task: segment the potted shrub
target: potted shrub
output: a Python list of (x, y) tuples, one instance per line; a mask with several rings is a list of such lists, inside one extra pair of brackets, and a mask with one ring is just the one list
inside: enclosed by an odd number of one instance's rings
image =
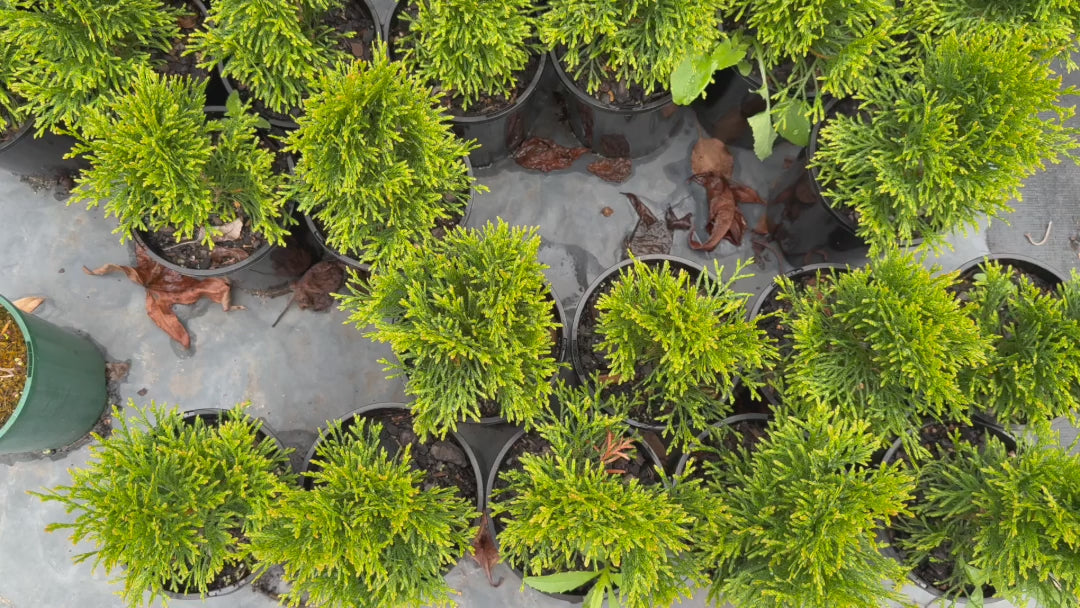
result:
[(924, 424), (924, 419), (968, 421), (972, 400), (962, 389), (961, 375), (968, 369), (986, 364), (990, 343), (949, 290), (956, 274), (934, 275), (940, 269), (923, 267), (913, 254), (894, 251), (864, 267), (844, 273), (812, 290), (799, 290), (790, 280), (781, 279), (781, 297), (789, 301), (792, 308), (780, 318), (792, 337), (793, 353), (785, 365), (784, 401), (798, 414), (806, 415), (806, 408), (817, 403), (841, 411), (844, 416), (866, 420), (886, 447), (894, 436), (904, 437), (908, 450), (918, 450), (911, 434)]
[(681, 118), (666, 89), (672, 72), (683, 56), (711, 51), (720, 36), (717, 1), (664, 0), (659, 2), (624, 2), (620, 0), (550, 0), (540, 19), (538, 31), (541, 41), (551, 49), (551, 59), (560, 80), (568, 92), (567, 107), (571, 125), (578, 139), (599, 154), (610, 157), (640, 157), (652, 152), (664, 143)]
[(77, 563), (91, 558), (108, 572), (123, 568), (121, 594), (127, 607), (143, 606), (166, 594), (216, 594), (249, 581), (253, 566), (249, 541), (259, 514), (265, 511), (294, 479), (287, 453), (258, 421), (245, 415), (242, 405), (210, 416), (181, 414), (178, 409), (155, 405), (139, 408), (128, 402), (134, 414), (128, 419), (120, 408), (113, 408), (113, 419), (120, 421), (108, 438), (93, 435), (99, 444), (91, 447), (92, 457), (84, 468), (72, 470), (72, 484), (34, 494), (45, 501), (57, 501), (78, 514), (73, 523), (52, 523), (46, 530), (71, 529), (73, 544), (88, 540), (96, 547), (75, 557)]
[(922, 440), (931, 448), (934, 458), (916, 459), (918, 490), (911, 515), (894, 522), (893, 528), (902, 557), (928, 590), (954, 601), (979, 606), (993, 598), (1007, 599), (1013, 605), (1076, 606), (1080, 594), (1080, 501), (1076, 489), (1080, 483), (1080, 457), (1053, 443), (1016, 444), (998, 431), (956, 427), (924, 430)]
[(284, 597), (291, 605), (367, 607), (404, 606), (453, 606), (451, 591), (442, 576), (466, 552), (474, 533), (471, 523), (478, 515), (477, 506), (453, 487), (434, 483), (429, 474), (417, 467), (415, 446), (407, 442), (394, 453), (385, 444), (392, 440), (383, 423), (359, 415), (333, 422), (319, 437), (304, 474), (308, 489), (291, 488), (268, 512), (265, 524), (252, 535), (252, 552), (265, 564), (282, 563), (290, 590)]
[(295, 128), (294, 119), (314, 80), (332, 64), (349, 62), (353, 55), (369, 57), (367, 47), (377, 31), (375, 13), (366, 0), (213, 0), (207, 16), (207, 27), (193, 36), (188, 52), (198, 54), (200, 67), (219, 70), (227, 87), (238, 91), (276, 126)]
[(737, 381), (754, 391), (762, 386), (760, 374), (776, 358), (776, 348), (755, 322), (747, 319), (746, 302), (750, 295), (733, 291), (732, 284), (744, 276), (745, 264), (740, 264), (730, 278), (722, 280), (723, 268), (715, 262), (711, 272), (703, 270), (694, 275), (665, 260), (642, 258), (609, 270), (592, 285), (584, 297), (575, 320), (575, 366), (581, 379), (586, 382), (598, 371), (600, 381), (615, 391), (628, 391), (640, 398), (640, 405), (631, 412), (634, 422), (671, 437), (674, 443), (682, 446), (693, 440), (696, 432), (730, 415)]
[(319, 240), (355, 267), (366, 268), (366, 264), (391, 255), (393, 251), (451, 226), (463, 218), (473, 182), (466, 159), (474, 144), (455, 138), (438, 103), (439, 98), (407, 71), (403, 64), (389, 61), (384, 44), (378, 44), (371, 62), (358, 61), (327, 71), (314, 83), (296, 130), (288, 134), (287, 151), (299, 155), (288, 190)]
[(961, 376), (963, 385), (979, 408), (1000, 424), (1025, 425), (1044, 436), (1049, 436), (1051, 420), (1064, 415), (1075, 424), (1080, 422), (1080, 354), (1075, 350), (1080, 341), (1080, 320), (1070, 317), (1065, 303), (1054, 291), (1042, 291), (1028, 276), (1015, 267), (990, 261), (980, 265), (969, 290), (963, 295), (973, 304), (969, 308), (979, 328), (991, 342), (987, 364), (966, 370)]
[(529, 425), (551, 396), (551, 381), (560, 368), (561, 341), (557, 332), (562, 320), (555, 318), (554, 298), (542, 272), (548, 267), (537, 261), (540, 239), (535, 228), (512, 228), (500, 219), (498, 224), (488, 223), (482, 230), (454, 228), (442, 239), (403, 249), (395, 263), (377, 268), (366, 284), (350, 283), (351, 295), (341, 298), (341, 308), (350, 313), (348, 321), (360, 328), (375, 326), (367, 335), (377, 341), (389, 343), (398, 362), (382, 361), (399, 376), (405, 376), (405, 393), (411, 397), (415, 431), (422, 438), (432, 435), (443, 437), (461, 422), (496, 416), (513, 423)]
[[(205, 82), (182, 77), (163, 77), (144, 69), (135, 79), (129, 93), (112, 98), (105, 109), (86, 116), (75, 153), (85, 153), (92, 166), (76, 182), (69, 204), (84, 202), (91, 208), (104, 202), (105, 214), (118, 217), (121, 242), (131, 237), (147, 245), (148, 251), (176, 271), (191, 275), (223, 274), (249, 265), (268, 253), (273, 245), (283, 245), (289, 223), (296, 223), (285, 208), (286, 198), (280, 193), (283, 176), (274, 168), (275, 154), (263, 129), (269, 126), (235, 96), (231, 97), (223, 116), (214, 117), (204, 112)], [(228, 256), (215, 255), (215, 246), (221, 247)]]
[(388, 23), (387, 39), (393, 56), (404, 62), (422, 80), (447, 93), (442, 99), (451, 115), (455, 132), (464, 139), (476, 139), (480, 146), (469, 155), (473, 166), (486, 166), (505, 158), (521, 144), (531, 131), (536, 116), (539, 112), (537, 91), (546, 63), (536, 39), (536, 10), (533, 0), (496, 0), (478, 3), (471, 0), (401, 0)]
[(716, 70), (736, 65), (765, 103), (765, 110), (748, 118), (753, 133), (755, 153), (762, 161), (769, 156), (778, 133), (799, 147), (808, 145), (811, 126), (824, 118), (825, 99), (848, 97), (874, 85), (877, 79), (895, 79), (903, 73), (902, 62), (908, 50), (902, 38), (905, 31), (892, 0), (860, 0), (853, 2), (835, 2), (831, 0), (802, 0), (793, 4), (771, 0), (726, 0), (721, 2), (726, 23), (734, 23), (733, 31), (724, 33), (717, 45), (701, 53), (686, 56), (672, 73), (672, 89), (676, 103), (688, 105), (702, 93)]
[(695, 543), (701, 560), (712, 569), (709, 596), (713, 601), (727, 601), (737, 607), (776, 607), (831, 606), (857, 608), (883, 605), (887, 599), (900, 600), (899, 594), (885, 585), (885, 581), (902, 582), (907, 569), (881, 553), (876, 534), (879, 523), (907, 513), (905, 503), (913, 497), (914, 477), (896, 465), (868, 466), (880, 442), (866, 422), (839, 416), (836, 411), (823, 408), (805, 419), (783, 416), (769, 425), (767, 434), (750, 449), (744, 446), (719, 454), (717, 462), (705, 462), (709, 499)]
[(503, 468), (493, 488), (490, 506), (501, 558), (512, 567), (525, 571), (524, 584), (546, 593), (585, 592), (585, 606), (599, 606), (606, 595), (610, 605), (640, 608), (671, 604), (700, 580), (699, 564), (688, 554), (695, 520), (683, 504), (690, 501), (697, 485), (675, 486), (654, 482), (660, 468), (650, 469), (648, 461), (641, 459), (619, 412), (625, 414), (627, 400), (603, 397), (585, 387), (567, 388), (561, 381), (556, 391), (560, 409), (547, 411), (535, 430), (550, 447), (545, 454), (522, 453), (518, 459), (519, 468)]
[(58, 326), (40, 317), (23, 312), (11, 302), (0, 295), (0, 454), (46, 450), (63, 447), (85, 435), (99, 419), (107, 404), (105, 362), (102, 354), (89, 338)]
[(828, 207), (876, 252), (894, 243), (911, 244), (921, 237), (923, 245), (939, 250), (947, 233), (974, 225), (984, 216), (995, 217), (1009, 211), (1008, 200), (1019, 199), (1022, 182), (1048, 161), (1056, 163), (1061, 155), (1071, 159), (1079, 131), (1063, 125), (1074, 109), (1058, 105), (1061, 82), (1035, 48), (1020, 36), (977, 32), (961, 36), (952, 33), (938, 37), (933, 50), (916, 62), (911, 82), (878, 81), (878, 85), (863, 92), (862, 112), (853, 116), (840, 113), (827, 120), (812, 145), (811, 166)]

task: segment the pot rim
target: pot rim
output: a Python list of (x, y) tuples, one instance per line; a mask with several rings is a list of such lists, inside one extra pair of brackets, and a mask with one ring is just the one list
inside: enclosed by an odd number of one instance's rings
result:
[(629, 115), (640, 114), (659, 109), (673, 102), (672, 94), (668, 91), (660, 97), (639, 106), (626, 108), (603, 103), (578, 87), (565, 71), (555, 49), (551, 49), (548, 53), (555, 72), (563, 86), (575, 96), (578, 100), (604, 112)]
[(34, 122), (33, 118), (28, 118), (14, 128), (14, 134), (6, 142), (0, 143), (0, 155), (13, 148), (29, 134), (32, 130)]
[(1050, 266), (1042, 261), (1032, 257), (1021, 254), (1003, 252), (1001, 253), (988, 253), (966, 262), (956, 269), (958, 277), (968, 271), (981, 266), (989, 261), (996, 261), (1003, 265), (1013, 267), (1035, 275), (1051, 284), (1052, 289), (1067, 281), (1068, 277), (1060, 272), (1057, 268)]
[[(764, 421), (766, 429), (773, 422), (774, 416), (770, 414), (756, 413), (746, 413), (733, 415), (711, 425), (712, 428), (719, 428), (732, 425), (740, 422), (753, 420), (758, 421)], [(673, 479), (677, 480), (684, 472), (687, 464), (693, 452), (685, 452), (680, 457), (672, 475)], [(708, 428), (697, 435), (698, 440), (701, 440), (708, 436), (709, 430)]]
[(10, 301), (4, 296), (0, 294), (0, 306), (13, 318), (25, 344), (27, 361), (25, 378), (20, 397), (18, 402), (5, 422), (0, 425), (0, 438), (6, 435), (11, 429), (26, 406), (34, 380), (34, 371), (37, 366), (36, 342), (27, 324), (22, 312)]

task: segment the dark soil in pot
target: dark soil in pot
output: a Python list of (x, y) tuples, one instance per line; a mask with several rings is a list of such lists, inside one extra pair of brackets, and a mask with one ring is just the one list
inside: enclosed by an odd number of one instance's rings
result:
[[(456, 490), (458, 495), (471, 503), (475, 503), (479, 496), (475, 472), (465, 451), (451, 436), (444, 440), (421, 442), (413, 431), (413, 416), (408, 410), (387, 408), (373, 410), (359, 414), (363, 418), (381, 423), (383, 427), (380, 437), (382, 447), (390, 454), (397, 454), (407, 445), (411, 445), (412, 468), (426, 473), (421, 487), (424, 491), (434, 488), (450, 488)], [(351, 417), (343, 421), (343, 428), (347, 428), (353, 422)]]
[(188, 14), (177, 20), (180, 28), (180, 36), (174, 40), (172, 48), (168, 52), (155, 49), (151, 53), (152, 61), (163, 63), (158, 69), (162, 74), (177, 76), (189, 76), (196, 80), (205, 80), (210, 78), (210, 72), (203, 68), (197, 67), (198, 59), (194, 54), (184, 55), (191, 34), (202, 29), (206, 18), (206, 8), (203, 3), (196, 0), (168, 0), (167, 4), (172, 7), (181, 9)]
[(20, 403), (28, 372), (27, 366), (29, 359), (25, 340), (15, 320), (4, 308), (0, 306), (0, 429), (4, 426)]
[[(819, 172), (816, 167), (808, 167), (808, 171), (812, 188), (826, 209), (850, 235), (855, 235), (859, 220), (859, 214), (854, 208), (834, 205), (830, 199), (826, 197), (818, 180)], [(821, 130), (828, 122), (832, 118), (838, 115), (855, 116), (860, 112), (859, 102), (849, 98), (836, 101), (828, 105), (824, 120), (813, 127), (807, 150), (807, 158), (812, 160), (818, 145), (818, 138)]]
[(20, 128), (21, 125), (13, 123), (4, 118), (3, 122), (0, 122), (0, 147), (17, 137), (21, 129)]
[(767, 415), (736, 415), (715, 425), (714, 428), (700, 434), (699, 439), (707, 449), (694, 451), (681, 457), (676, 470), (676, 475), (681, 475), (685, 469), (688, 458), (693, 457), (698, 463), (689, 478), (706, 481), (707, 477), (704, 467), (705, 463), (720, 463), (721, 454), (735, 452), (741, 448), (750, 453), (754, 452), (758, 444), (767, 437), (769, 420)]
[[(453, 117), (475, 117), (492, 115), (513, 106), (529, 87), (542, 60), (542, 54), (534, 53), (530, 57), (526, 67), (514, 74), (515, 86), (509, 95), (481, 95), (479, 100), (473, 102), (468, 109), (464, 109), (462, 97), (448, 90), (440, 102)], [(400, 17), (402, 10), (413, 19), (420, 12), (412, 2), (399, 2), (395, 8), (388, 25), (387, 35), (390, 58), (399, 60), (407, 47), (402, 39), (408, 32), (410, 22)]]
[(968, 292), (974, 287), (976, 275), (982, 272), (983, 266), (987, 261), (993, 261), (1017, 271), (1013, 278), (1013, 283), (1019, 285), (1019, 276), (1027, 277), (1043, 294), (1053, 294), (1065, 278), (1054, 271), (1045, 267), (1037, 261), (1023, 256), (1003, 255), (991, 255), (984, 258), (980, 258), (967, 263), (960, 268), (956, 282), (950, 289), (961, 301), (969, 301)]
[[(920, 431), (919, 443), (930, 452), (934, 458), (948, 457), (955, 453), (956, 447), (950, 437), (951, 432), (958, 430), (962, 440), (980, 448), (986, 444), (986, 437), (989, 432), (1000, 437), (1004, 432), (993, 428), (973, 426), (956, 423), (934, 423), (923, 427)], [(952, 575), (954, 563), (949, 556), (950, 542), (946, 541), (930, 554), (934, 561), (928, 558), (915, 565), (912, 571), (913, 575), (943, 594), (950, 591), (937, 585), (936, 581), (945, 580)], [(901, 531), (889, 527), (886, 532), (891, 549), (898, 554), (900, 561), (906, 561), (906, 553), (898, 543), (908, 536)], [(913, 470), (915, 463), (900, 444), (897, 449), (886, 457), (887, 462), (898, 460), (905, 462), (909, 470)], [(985, 598), (992, 598), (995, 594), (994, 587), (984, 586), (983, 591)], [(921, 491), (915, 493), (915, 504), (923, 500)], [(1010, 456), (1014, 453), (1015, 443), (1010, 446)], [(972, 589), (965, 590), (965, 595), (969, 595)]]
[[(559, 62), (561, 68), (578, 89), (585, 94), (592, 97), (597, 103), (613, 108), (624, 109), (634, 109), (660, 101), (669, 95), (669, 91), (665, 89), (655, 90), (650, 94), (646, 94), (642, 86), (636, 83), (624, 82), (612, 77), (608, 77), (601, 80), (599, 88), (593, 93), (588, 93), (588, 78), (587, 71), (583, 70), (578, 75), (577, 70), (569, 70), (563, 60), (568, 51), (564, 48), (560, 48), (554, 54), (555, 59)], [(598, 60), (600, 66), (606, 63), (602, 58)]]

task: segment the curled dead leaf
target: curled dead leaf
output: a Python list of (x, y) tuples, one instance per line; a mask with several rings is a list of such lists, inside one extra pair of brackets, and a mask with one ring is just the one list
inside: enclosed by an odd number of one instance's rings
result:
[(11, 302), (15, 307), (22, 312), (28, 314), (33, 314), (46, 299), (43, 297), (24, 297)]
[(502, 577), (496, 582), (493, 576), (493, 568), (499, 563), (499, 554), (491, 530), (490, 517), (486, 511), (480, 521), (476, 536), (472, 542), (472, 550), (471, 557), (484, 571), (491, 586), (497, 588), (503, 581)]
[(691, 154), (691, 171), (693, 175), (710, 174), (718, 174), (727, 179), (731, 179), (733, 175), (734, 160), (723, 141), (712, 137), (702, 136), (696, 143)]
[(636, 256), (651, 254), (666, 254), (670, 253), (674, 235), (664, 222), (659, 222), (656, 217), (640, 199), (636, 194), (623, 192), (623, 194), (628, 198), (638, 216), (638, 220), (625, 243), (626, 249), (632, 254)]
[(626, 181), (630, 176), (632, 172), (632, 163), (630, 159), (626, 158), (603, 158), (593, 162), (588, 165), (587, 170), (605, 181), (618, 184)]
[(533, 137), (524, 141), (514, 152), (512, 156), (516, 163), (524, 168), (547, 172), (565, 169), (569, 167), (581, 156), (588, 152), (588, 148), (582, 147), (571, 148), (559, 145), (550, 139)]
[(703, 243), (698, 241), (692, 230), (689, 236), (689, 246), (696, 250), (712, 251), (722, 240), (726, 239), (738, 246), (747, 227), (747, 221), (737, 207), (738, 202), (765, 204), (758, 194), (751, 188), (734, 183), (722, 175), (715, 173), (693, 175), (691, 180), (704, 186), (709, 204), (709, 217), (705, 227), (710, 237)]
[[(240, 238), (243, 230), (243, 223), (242, 219), (238, 218), (221, 226), (212, 226), (210, 236), (212, 241), (217, 243), (236, 240)], [(201, 235), (198, 240), (202, 240)]]

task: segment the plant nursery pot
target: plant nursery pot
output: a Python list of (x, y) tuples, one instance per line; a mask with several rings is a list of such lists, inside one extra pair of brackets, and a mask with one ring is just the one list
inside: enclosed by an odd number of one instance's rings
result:
[[(747, 423), (756, 424), (766, 428), (772, 420), (772, 416), (768, 414), (756, 413), (748, 413), (734, 415), (712, 425), (715, 428), (730, 427), (740, 423)], [(674, 470), (674, 476), (678, 477), (682, 475), (693, 452), (688, 452), (681, 455)], [(709, 431), (707, 430), (698, 434), (697, 439), (703, 442), (709, 435)]]
[(23, 176), (50, 176), (74, 174), (89, 167), (89, 163), (81, 156), (69, 159), (65, 158), (77, 140), (69, 136), (56, 134), (47, 131), (39, 137), (34, 137), (33, 120), (28, 120), (17, 128), (10, 138), (0, 143), (0, 170), (11, 172)]
[[(256, 575), (254, 570), (249, 567), (245, 567), (238, 572), (239, 577), (235, 581), (217, 586), (211, 585), (205, 597), (217, 597), (227, 595), (247, 586), (253, 581)], [(217, 426), (221, 418), (227, 410), (216, 408), (202, 408), (182, 413), (183, 422), (190, 424), (197, 418), (201, 418), (208, 426)], [(259, 440), (271, 440), (279, 450), (284, 451), (284, 447), (264, 420), (257, 434)], [(191, 593), (172, 591), (165, 587), (162, 592), (168, 597), (181, 600), (199, 600), (203, 597), (197, 592)]]
[(673, 102), (670, 94), (635, 108), (621, 108), (604, 104), (579, 88), (567, 74), (556, 51), (550, 52), (550, 61), (563, 87), (568, 94), (566, 100), (567, 113), (570, 125), (576, 137), (582, 144), (601, 156), (612, 158), (637, 158), (645, 156), (660, 148), (672, 135), (679, 126), (683, 118), (683, 111)]
[[(609, 290), (612, 284), (624, 268), (633, 264), (635, 259), (626, 259), (608, 268), (595, 279), (586, 290), (575, 312), (570, 343), (571, 362), (579, 382), (586, 384), (591, 382), (589, 369), (593, 361), (597, 362), (597, 369), (603, 369), (603, 365), (598, 356), (594, 355), (592, 349), (594, 344), (600, 341), (599, 337), (584, 328), (587, 321), (586, 316), (592, 314), (597, 299)], [(635, 260), (652, 265), (660, 265), (665, 261), (670, 262), (671, 268), (685, 270), (695, 278), (703, 271), (702, 267), (687, 259), (664, 254), (651, 254), (638, 257)], [(630, 425), (645, 430), (659, 432), (664, 430), (664, 425), (629, 418)]]
[[(456, 432), (452, 432), (447, 436), (465, 453), (475, 478), (476, 488), (476, 509), (481, 512), (484, 508), (485, 502), (484, 479), (475, 453), (463, 437)], [(402, 410), (406, 412), (410, 410), (408, 404), (399, 403), (376, 403), (359, 408), (341, 418), (343, 429), (351, 425), (357, 416), (361, 417), (379, 410)], [(301, 472), (309, 472), (314, 465), (312, 461), (323, 438), (322, 432), (305, 456)], [(303, 476), (301, 483), (305, 489), (313, 489), (313, 483), (311, 477)]]
[(1002, 265), (1012, 267), (1026, 275), (1042, 287), (1052, 291), (1069, 279), (1066, 275), (1036, 259), (1024, 255), (1008, 253), (993, 253), (965, 262), (958, 270), (958, 279), (962, 281), (971, 279), (982, 267), (988, 261), (995, 261)]
[[(259, 110), (259, 114), (272, 125), (287, 130), (293, 130), (298, 127), (297, 123), (286, 115), (279, 114), (268, 110)], [(366, 11), (374, 26), (375, 37), (381, 32), (379, 16), (369, 0), (345, 0), (343, 1), (357, 5)], [(217, 73), (224, 88), (226, 98), (234, 92), (240, 90), (238, 84), (225, 74), (223, 63), (218, 63), (216, 67)], [(263, 107), (259, 104), (259, 108)]]
[[(313, 237), (326, 256), (341, 262), (347, 267), (362, 273), (371, 273), (371, 263), (363, 262), (358, 259), (340, 252), (327, 244), (325, 234), (321, 226), (308, 214), (304, 214), (304, 222)], [(456, 224), (465, 227), (472, 209), (471, 199), (477, 195), (476, 189), (472, 188), (469, 199), (462, 211), (463, 214)], [(469, 176), (473, 176), (473, 166), (467, 156), (464, 160)], [(294, 162), (290, 156), (288, 159), (290, 171), (294, 170)]]
[[(909, 581), (927, 593), (933, 596), (944, 605), (963, 607), (972, 605), (966, 597), (959, 597), (954, 600), (945, 600), (943, 592), (928, 581), (923, 578), (913, 568), (908, 575)], [(1009, 451), (1017, 449), (1016, 440), (1001, 427), (973, 417), (973, 427), (981, 429), (987, 434), (994, 436), (1001, 440)], [(887, 545), (882, 548), (882, 553), (902, 563), (904, 558), (899, 549), (894, 546), (891, 531), (883, 528), (878, 531), (879, 540), (886, 541)], [(889, 464), (898, 459), (902, 446), (902, 439), (897, 439), (883, 456), (882, 463)], [(1004, 605), (1004, 600), (988, 595), (984, 598), (983, 606)]]
[(31, 314), (25, 314), (0, 295), (0, 304), (13, 319), (26, 344), (27, 362), (27, 375), (19, 402), (6, 422), (0, 428), (0, 453), (28, 452), (59, 448), (72, 443), (89, 432), (101, 416), (107, 405), (105, 362), (102, 354), (88, 338)]
[[(489, 473), (486, 486), (487, 495), (486, 504), (490, 506), (492, 492), (504, 463), (516, 443), (526, 435), (526, 431), (522, 429), (515, 433), (501, 449), (494, 460), (494, 464)], [(635, 441), (633, 445), (645, 455), (646, 461), (658, 469), (663, 470), (660, 460), (652, 448), (644, 441)], [(535, 591), (551, 598), (572, 603), (581, 603), (585, 597), (584, 593), (579, 594), (567, 593), (548, 593), (533, 589)], [(489, 517), (485, 520), (497, 548), (499, 545), (498, 532), (493, 519)], [(519, 578), (524, 578), (524, 572), (507, 564)]]
[[(537, 65), (526, 87), (518, 96), (514, 103), (490, 114), (474, 115), (451, 115), (452, 129), (463, 140), (476, 140), (480, 146), (469, 154), (470, 162), (477, 168), (486, 167), (508, 157), (531, 133), (542, 102), (542, 96), (537, 93), (547, 65), (547, 55), (541, 53), (536, 58)], [(399, 15), (406, 2), (398, 1), (385, 27), (383, 39), (389, 41), (388, 49), (391, 59), (397, 59), (391, 34), (399, 28)]]

